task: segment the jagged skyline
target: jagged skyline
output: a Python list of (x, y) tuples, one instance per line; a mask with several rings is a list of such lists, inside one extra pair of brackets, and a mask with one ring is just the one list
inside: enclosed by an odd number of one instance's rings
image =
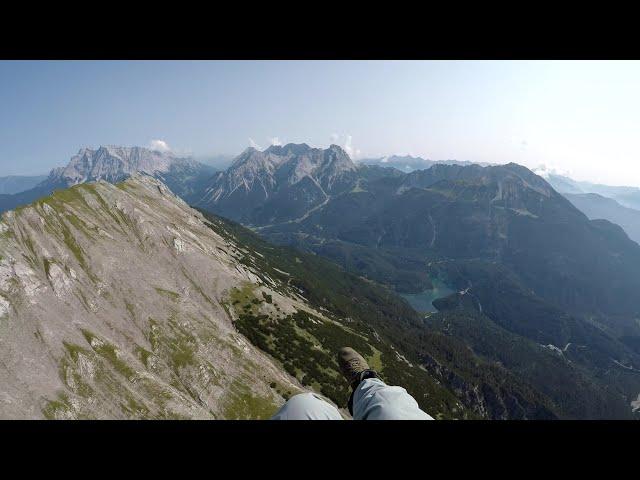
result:
[(576, 179), (611, 184), (640, 186), (640, 167), (636, 166), (635, 132), (640, 121), (640, 95), (635, 87), (640, 79), (640, 62), (552, 61), (286, 61), (157, 62), (135, 61), (26, 62), (0, 61), (2, 111), (0, 115), (0, 175), (40, 174), (65, 163), (79, 148), (105, 145), (146, 146), (192, 156), (237, 155), (249, 145), (263, 149), (272, 144), (305, 143), (320, 148), (336, 142), (355, 160), (403, 153), (438, 160), (451, 159), (491, 163), (515, 162), (533, 169), (540, 167), (569, 173)]

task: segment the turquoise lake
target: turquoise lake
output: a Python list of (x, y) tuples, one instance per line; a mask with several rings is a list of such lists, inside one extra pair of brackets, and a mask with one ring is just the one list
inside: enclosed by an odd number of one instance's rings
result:
[(421, 313), (432, 312), (438, 311), (433, 307), (432, 302), (434, 299), (445, 297), (456, 292), (437, 279), (432, 281), (434, 288), (417, 294), (399, 294), (408, 301), (411, 306), (417, 311)]

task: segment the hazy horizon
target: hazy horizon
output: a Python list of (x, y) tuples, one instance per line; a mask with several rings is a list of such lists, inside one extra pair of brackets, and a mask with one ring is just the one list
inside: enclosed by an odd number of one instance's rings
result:
[(5, 107), (0, 113), (0, 176), (44, 174), (54, 167), (63, 165), (81, 148), (112, 144), (131, 146), (159, 146), (196, 157), (235, 156), (251, 144), (263, 149), (271, 144), (304, 143), (321, 148), (337, 142), (356, 160), (399, 154), (408, 154), (434, 160), (452, 159), (491, 163), (517, 162), (534, 170), (542, 165), (578, 180), (615, 185), (640, 186), (640, 165), (636, 160), (636, 132), (640, 124), (640, 61), (130, 61), (4, 61), (0, 63), (0, 100)]

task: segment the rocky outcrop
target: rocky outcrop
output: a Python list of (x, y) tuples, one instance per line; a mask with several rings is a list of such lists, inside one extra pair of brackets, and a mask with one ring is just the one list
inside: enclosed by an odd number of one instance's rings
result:
[(271, 146), (262, 152), (250, 147), (237, 157), (227, 171), (218, 173), (195, 205), (237, 220), (264, 225), (272, 222), (296, 220), (328, 200), (330, 196), (341, 192), (351, 187), (356, 176), (357, 167), (341, 147), (333, 145), (326, 149), (312, 148), (305, 144), (290, 144), (283, 146)]
[(301, 308), (312, 311), (302, 300), (263, 282), (254, 270), (237, 260), (252, 254), (216, 232), (205, 219), (172, 193), (165, 185), (151, 177), (137, 174), (122, 183), (85, 183), (55, 193), (26, 207), (3, 214), (0, 227), (0, 418), (265, 418), (272, 414), (288, 395), (303, 389), (297, 381), (237, 332), (232, 323), (236, 308), (229, 300), (231, 292), (241, 289), (248, 298), (268, 296), (273, 303), (254, 302), (255, 315), (278, 306), (279, 312), (293, 313)]
[(215, 169), (189, 158), (182, 158), (170, 152), (162, 152), (138, 147), (102, 146), (97, 149), (83, 148), (73, 157), (65, 167), (54, 168), (45, 180), (32, 188), (13, 195), (0, 195), (0, 212), (24, 205), (50, 194), (55, 190), (87, 182), (102, 180), (113, 183), (121, 181), (136, 173), (145, 173), (161, 180), (173, 190), (176, 194), (189, 201), (195, 193), (201, 191), (205, 183), (213, 174)]

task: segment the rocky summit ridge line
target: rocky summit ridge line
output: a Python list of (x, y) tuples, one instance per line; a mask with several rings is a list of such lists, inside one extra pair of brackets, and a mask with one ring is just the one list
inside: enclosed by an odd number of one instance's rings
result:
[(12, 195), (0, 195), (0, 212), (16, 208), (48, 195), (57, 189), (61, 189), (82, 183), (101, 180), (113, 183), (119, 182), (136, 173), (144, 173), (159, 179), (168, 185), (173, 191), (184, 199), (191, 200), (191, 196), (200, 191), (216, 169), (189, 158), (179, 156), (171, 152), (153, 150), (141, 147), (102, 146), (96, 149), (82, 148), (70, 160), (66, 166), (54, 168), (44, 180), (31, 188)]

